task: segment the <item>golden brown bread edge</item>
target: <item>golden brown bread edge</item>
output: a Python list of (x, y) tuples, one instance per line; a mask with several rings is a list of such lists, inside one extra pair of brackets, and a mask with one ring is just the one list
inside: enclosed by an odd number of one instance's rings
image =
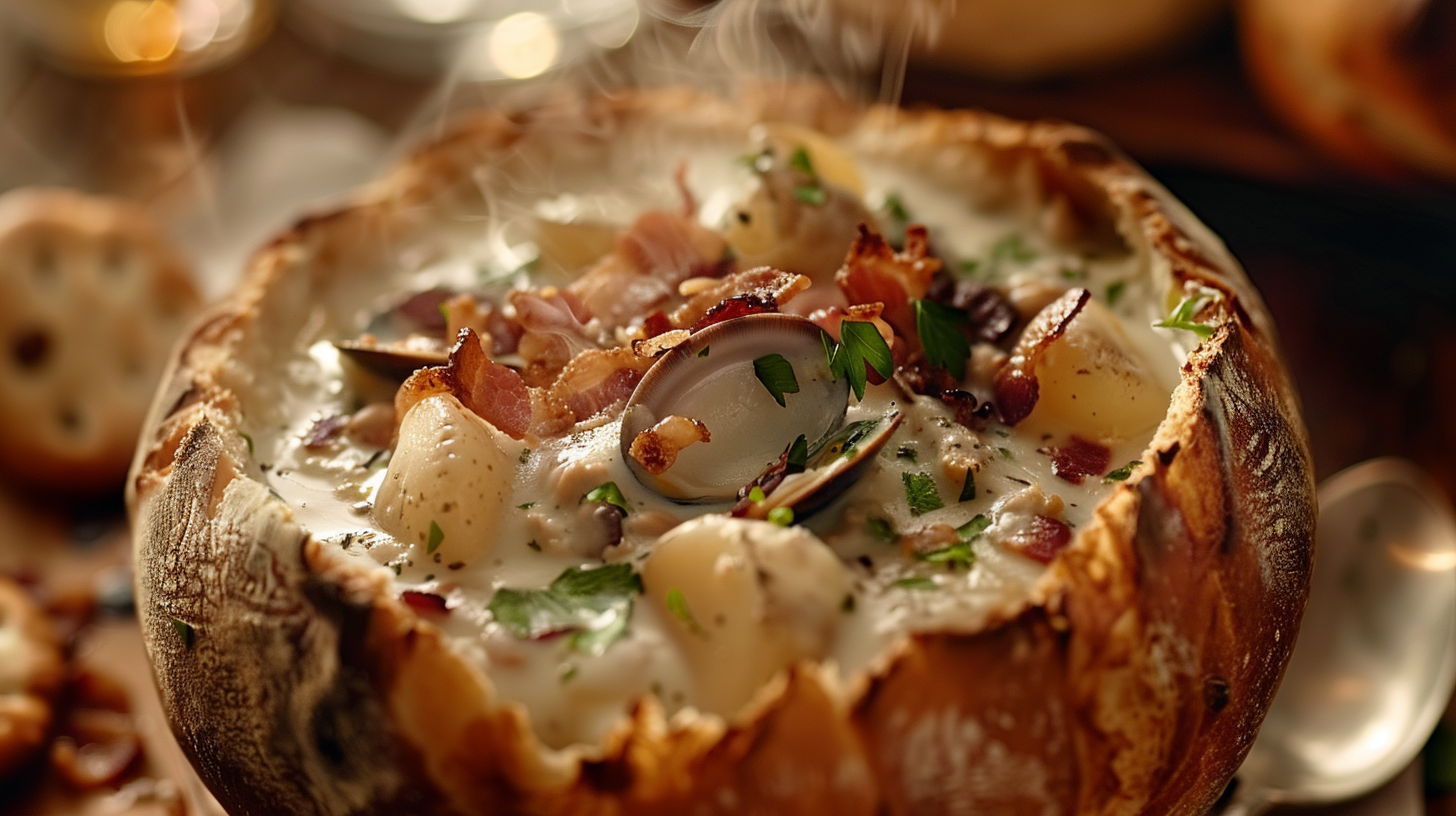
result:
[[(1212, 805), (1248, 750), (1287, 661), (1307, 595), (1314, 522), (1312, 466), (1294, 392), (1281, 366), (1267, 309), (1217, 239), (1100, 136), (1069, 124), (1019, 123), (976, 112), (870, 112), (903, 136), (893, 149), (924, 158), (947, 146), (969, 145), (994, 162), (1033, 167), (1047, 194), (1088, 218), (1104, 216), (1165, 259), (1177, 281), (1196, 280), (1227, 295), (1216, 332), (1189, 357), (1148, 466), (1108, 498), (1039, 585), (1030, 607), (975, 634), (917, 634), (843, 689), (812, 664), (793, 667), (770, 684), (736, 724), (705, 717), (666, 719), (654, 700), (644, 700), (598, 752), (541, 753), (519, 708), (493, 704), (477, 670), (453, 656), (439, 632), (393, 597), (389, 577), (351, 562), (307, 535), (262, 485), (239, 474), (247, 451), (233, 427), (238, 398), (222, 382), (244, 333), (266, 330), (265, 298), (302, 296), (315, 277), (349, 265), (349, 255), (397, 239), (470, 168), (512, 149), (551, 118), (539, 112), (483, 116), (418, 154), (354, 207), (301, 222), (259, 253), (238, 292), (194, 326), (155, 405), (128, 484), (136, 535), (139, 613), (173, 731), (211, 789), (235, 814), (472, 813), (612, 814), (1199, 813)], [(659, 91), (597, 98), (568, 113), (606, 140), (621, 123), (720, 105), (690, 91)], [(862, 117), (811, 88), (737, 101), (733, 116), (796, 121), (838, 134), (860, 125)]]

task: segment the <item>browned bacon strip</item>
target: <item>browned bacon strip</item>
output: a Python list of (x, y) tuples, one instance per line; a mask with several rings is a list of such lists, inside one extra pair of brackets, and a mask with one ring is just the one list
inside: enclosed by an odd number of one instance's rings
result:
[(521, 439), (530, 428), (533, 412), (530, 392), (521, 376), (513, 369), (490, 360), (481, 346), (479, 337), (472, 329), (463, 329), (446, 365), (420, 369), (407, 380), (396, 395), (396, 416), (402, 419), (410, 407), (426, 397), (439, 393), (451, 393), (468, 409), (514, 439)]
[(1039, 397), (1039, 386), (1035, 373), (1036, 364), (1047, 348), (1065, 332), (1067, 327), (1083, 308), (1090, 298), (1090, 292), (1083, 287), (1070, 290), (1036, 315), (1023, 332), (1011, 356), (997, 372), (993, 384), (994, 401), (1002, 421), (1009, 425), (1014, 425), (1027, 417), (1033, 410)]
[(925, 298), (933, 276), (940, 267), (940, 261), (928, 255), (928, 237), (926, 229), (920, 225), (910, 225), (906, 231), (905, 249), (898, 253), (878, 234), (862, 223), (858, 235), (835, 279), (851, 305), (880, 302), (884, 305), (883, 316), (899, 336), (907, 338), (917, 338), (911, 300)]

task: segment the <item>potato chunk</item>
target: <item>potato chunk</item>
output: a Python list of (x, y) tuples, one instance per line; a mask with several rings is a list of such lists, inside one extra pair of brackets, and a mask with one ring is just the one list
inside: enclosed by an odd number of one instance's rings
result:
[(409, 409), (401, 424), (398, 444), (378, 493), (374, 512), (381, 529), (416, 551), (415, 559), (432, 558), (444, 563), (467, 562), (489, 553), (501, 513), (510, 501), (514, 472), (521, 445), (468, 410), (451, 394), (436, 394), (422, 400)]
[(798, 660), (823, 658), (833, 641), (849, 583), (843, 566), (827, 546), (807, 530), (721, 516), (705, 516), (685, 523), (664, 534), (642, 572), (646, 595), (669, 624), (687, 659), (695, 687), (688, 702), (703, 710), (726, 715), (734, 714), (774, 673)]

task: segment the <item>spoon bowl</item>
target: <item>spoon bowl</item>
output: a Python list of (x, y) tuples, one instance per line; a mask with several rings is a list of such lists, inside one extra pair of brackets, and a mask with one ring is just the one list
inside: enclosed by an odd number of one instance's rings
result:
[(1456, 677), (1456, 522), (1443, 496), (1417, 468), (1399, 460), (1383, 459), (1361, 464), (1333, 476), (1320, 486), (1317, 551), (1311, 592), (1299, 638), (1281, 685), (1258, 736), (1237, 776), (1240, 783), (1227, 813), (1257, 813), (1273, 803), (1314, 804), (1346, 800), (1378, 788), (1406, 767), (1419, 751), (1449, 700)]

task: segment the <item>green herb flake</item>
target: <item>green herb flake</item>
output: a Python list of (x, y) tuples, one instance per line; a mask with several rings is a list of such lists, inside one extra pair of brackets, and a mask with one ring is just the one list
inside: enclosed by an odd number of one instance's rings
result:
[(896, 452), (896, 458), (907, 460), (912, 463), (916, 462), (918, 454), (913, 445), (907, 443), (899, 446)]
[(1064, 279), (1071, 281), (1081, 280), (1085, 277), (1085, 273), (1075, 269), (1067, 267), (1063, 267), (1059, 271), (1060, 276)]
[(195, 642), (195, 630), (193, 626), (175, 617), (170, 620), (173, 627), (183, 644), (184, 648), (191, 650)]
[(239, 434), (244, 441), (248, 450), (249, 456), (253, 456), (255, 451), (255, 446), (253, 438), (251, 435), (245, 432), (239, 432)]
[(704, 638), (709, 637), (709, 633), (699, 624), (688, 605), (684, 595), (679, 588), (668, 589), (665, 600), (668, 611), (681, 622), (696, 636)]
[(1127, 281), (1119, 280), (1111, 283), (1106, 287), (1105, 299), (1109, 307), (1115, 307), (1125, 292), (1127, 285)]
[(518, 462), (523, 465), (527, 463), (532, 452), (532, 450), (528, 447), (522, 449), (518, 457)]
[(841, 603), (841, 611), (846, 614), (853, 613), (856, 608), (856, 597), (851, 593), (847, 593)]
[(1009, 260), (1020, 263), (1025, 263), (1035, 259), (1036, 253), (1026, 246), (1021, 235), (1013, 233), (1006, 236), (996, 242), (991, 248), (990, 255), (993, 261), (1000, 261)]
[(786, 407), (785, 395), (799, 392), (800, 388), (791, 363), (781, 354), (774, 353), (754, 359), (753, 364), (755, 375), (781, 407)]
[(531, 501), (533, 502), (527, 502), (517, 505), (518, 509), (523, 510), (528, 510), (536, 506), (537, 502)]
[(565, 664), (560, 667), (559, 678), (560, 682), (564, 683), (568, 682), (576, 677), (579, 671), (578, 665), (572, 664)]
[(911, 216), (897, 192), (890, 192), (884, 197), (883, 208), (892, 219), (902, 225), (906, 224), (911, 220)]
[(929, 474), (914, 472), (903, 472), (902, 477), (906, 499), (912, 515), (917, 516), (940, 509), (944, 506), (933, 479)]
[(747, 497), (752, 502), (760, 502), (766, 500), (766, 495), (761, 486), (755, 485), (749, 490)]
[(699, 358), (708, 358), (710, 351), (710, 345), (705, 345), (702, 349), (697, 352), (696, 356)]
[(595, 488), (586, 494), (583, 501), (607, 504), (616, 507), (621, 510), (624, 516), (630, 513), (629, 505), (615, 482), (609, 481)]
[(975, 559), (975, 555), (967, 541), (960, 541), (944, 549), (922, 554), (917, 554), (918, 559), (931, 563), (942, 563), (952, 570), (959, 568), (969, 569)]
[(1203, 340), (1207, 340), (1214, 332), (1213, 326), (1193, 321), (1194, 317), (1214, 299), (1220, 295), (1218, 291), (1205, 287), (1200, 287), (1195, 293), (1185, 296), (1175, 308), (1169, 318), (1154, 323), (1153, 327), (1191, 331)]
[(979, 259), (963, 259), (956, 265), (961, 274), (968, 276), (976, 276), (980, 271), (982, 263)]
[(1102, 480), (1104, 484), (1125, 481), (1130, 478), (1133, 472), (1143, 464), (1140, 460), (1132, 460), (1124, 466), (1114, 470), (1105, 475)]
[(808, 458), (808, 447), (805, 435), (799, 434), (789, 446), (786, 459), (787, 467), (801, 471), (806, 467)]
[(866, 522), (866, 530), (875, 538), (886, 543), (894, 543), (899, 537), (889, 520), (879, 517), (869, 517)]
[(795, 517), (793, 510), (787, 506), (782, 506), (774, 508), (768, 512), (767, 519), (769, 522), (782, 527), (789, 527), (793, 525)]
[(997, 447), (996, 449), (1003, 458), (1009, 461), (1014, 459), (1014, 455), (1012, 451), (1005, 447)]
[(801, 185), (795, 188), (794, 193), (794, 197), (797, 201), (814, 206), (821, 206), (826, 203), (827, 197), (824, 188), (816, 184), (809, 185)]
[(882, 377), (887, 379), (893, 375), (893, 361), (888, 345), (872, 323), (861, 321), (841, 320), (841, 340), (830, 353), (830, 370), (835, 377), (847, 379), (858, 400), (863, 400), (867, 380), (866, 363)]
[(438, 549), (442, 542), (444, 537), (444, 533), (435, 520), (431, 520), (427, 544), (427, 553), (432, 554)]
[(978, 514), (964, 524), (957, 528), (957, 534), (961, 536), (967, 542), (972, 541), (981, 536), (991, 524), (991, 520), (983, 514)]
[(760, 174), (768, 172), (772, 167), (773, 156), (770, 149), (766, 148), (758, 152), (746, 154), (738, 157), (738, 161), (752, 171)]
[(915, 576), (897, 579), (891, 585), (896, 587), (913, 590), (931, 590), (937, 587), (936, 583), (930, 578)]
[(928, 300), (913, 300), (917, 331), (929, 362), (948, 371), (958, 379), (964, 378), (966, 362), (971, 352), (969, 341), (957, 326), (968, 323), (968, 317), (963, 311)]
[(599, 655), (613, 642), (625, 634), (634, 599), (642, 592), (642, 582), (630, 564), (614, 564), (590, 569), (575, 567), (565, 570), (544, 590), (499, 589), (487, 607), (497, 623), (519, 639), (536, 639), (558, 633), (572, 633), (569, 643), (576, 651), (590, 655)]
[(790, 155), (789, 162), (790, 167), (812, 178), (817, 178), (818, 176), (807, 150), (801, 146), (794, 149)]
[(964, 502), (972, 500), (976, 497), (977, 492), (976, 488), (974, 471), (968, 467), (961, 491), (958, 498), (958, 502)]

